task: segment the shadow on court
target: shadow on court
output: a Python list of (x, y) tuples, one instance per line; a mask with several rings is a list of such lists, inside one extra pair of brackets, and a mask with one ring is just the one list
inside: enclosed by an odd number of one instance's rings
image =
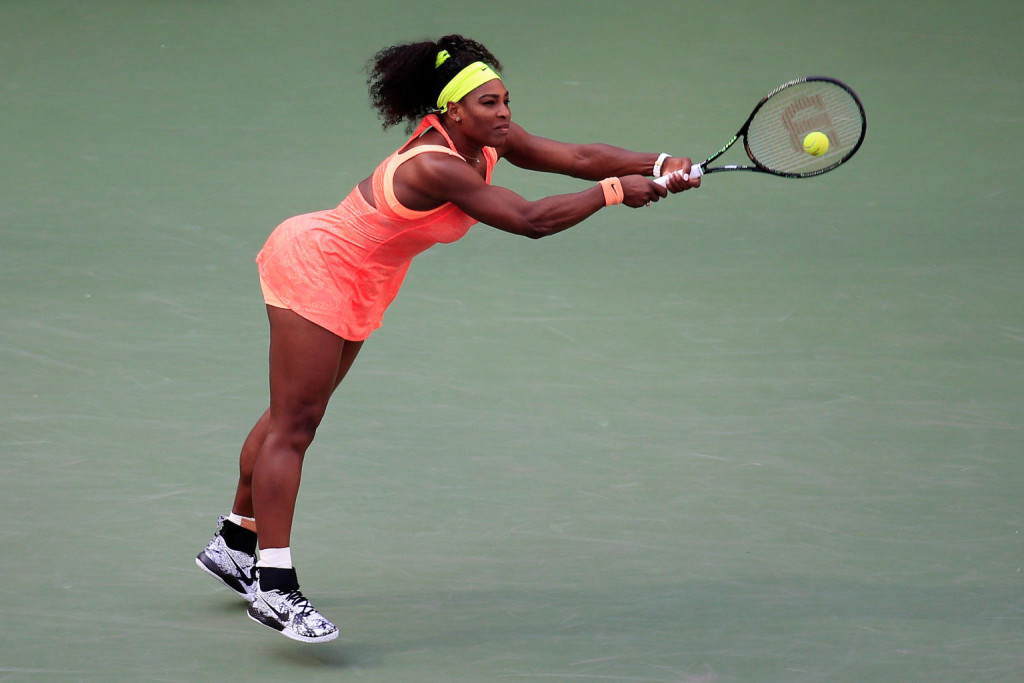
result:
[[(568, 676), (612, 678), (645, 662), (662, 673), (652, 680), (766, 680), (794, 671), (826, 680), (845, 669), (877, 673), (880, 681), (903, 669), (914, 671), (924, 658), (948, 661), (952, 672), (969, 652), (994, 678), (1020, 669), (1022, 654), (999, 646), (999, 633), (1018, 635), (1024, 601), (1012, 586), (1000, 589), (931, 587), (908, 583), (873, 583), (815, 578), (751, 578), (747, 580), (621, 585), (605, 590), (456, 590), (431, 594), (397, 593), (388, 596), (318, 597), (318, 605), (342, 627), (339, 641), (317, 646), (288, 642), (252, 623), (250, 646), (281, 663), (304, 669), (374, 669), (413, 659), (442, 672), (448, 662), (484, 659), (498, 676), (544, 676), (543, 662)], [(686, 663), (718, 661), (717, 670), (682, 670)], [(735, 653), (727, 665), (720, 662), (723, 649)], [(903, 628), (909, 622), (917, 624), (913, 632)]]

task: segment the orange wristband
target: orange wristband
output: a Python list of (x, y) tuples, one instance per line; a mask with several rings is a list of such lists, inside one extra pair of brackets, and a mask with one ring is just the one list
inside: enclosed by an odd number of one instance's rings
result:
[(617, 177), (609, 177), (599, 182), (604, 194), (605, 206), (609, 206), (621, 204), (625, 198), (620, 179)]

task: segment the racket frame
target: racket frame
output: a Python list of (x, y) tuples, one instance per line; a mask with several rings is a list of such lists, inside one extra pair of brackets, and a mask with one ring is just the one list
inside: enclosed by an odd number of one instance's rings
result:
[[(744, 171), (761, 172), (786, 178), (805, 178), (820, 175), (834, 169), (852, 157), (860, 147), (865, 137), (867, 124), (865, 111), (862, 102), (853, 90), (843, 82), (833, 78), (821, 76), (810, 76), (792, 80), (782, 84), (763, 97), (754, 108), (744, 123), (728, 143), (717, 152), (698, 164), (694, 164), (690, 172), (691, 177), (726, 171)], [(755, 158), (751, 151), (746, 137), (751, 123), (757, 114), (770, 99), (789, 87), (810, 81), (823, 81), (831, 83), (841, 88), (853, 99), (859, 110), (862, 124), (859, 139), (845, 154), (834, 163), (823, 168), (801, 173), (784, 172), (764, 165)], [(742, 137), (744, 141), (744, 149), (748, 158), (754, 165), (729, 164), (715, 167), (708, 166), (732, 147)], [(669, 177), (663, 176), (657, 180), (666, 185)]]

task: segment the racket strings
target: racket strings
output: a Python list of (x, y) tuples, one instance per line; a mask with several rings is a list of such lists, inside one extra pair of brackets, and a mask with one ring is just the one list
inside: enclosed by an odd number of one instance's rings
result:
[[(748, 153), (760, 165), (775, 172), (790, 175), (812, 175), (823, 172), (841, 163), (858, 148), (866, 125), (862, 110), (856, 98), (838, 84), (824, 80), (811, 80), (793, 84), (778, 91), (766, 100), (750, 121), (745, 137)], [(818, 156), (813, 156), (804, 150), (803, 140), (811, 132), (821, 132), (829, 139), (828, 151)]]

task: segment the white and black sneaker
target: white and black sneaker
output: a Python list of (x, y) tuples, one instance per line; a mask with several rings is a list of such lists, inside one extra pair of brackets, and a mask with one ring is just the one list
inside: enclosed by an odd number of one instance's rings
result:
[(249, 602), (253, 601), (256, 591), (255, 557), (256, 539), (255, 533), (234, 524), (221, 516), (217, 532), (207, 546), (196, 558), (196, 564), (202, 569)]
[(258, 568), (259, 584), (254, 599), (248, 608), (248, 614), (251, 619), (282, 633), (286, 637), (299, 641), (311, 643), (327, 642), (336, 639), (339, 634), (337, 627), (316, 610), (300, 592), (294, 569), (265, 568)]

